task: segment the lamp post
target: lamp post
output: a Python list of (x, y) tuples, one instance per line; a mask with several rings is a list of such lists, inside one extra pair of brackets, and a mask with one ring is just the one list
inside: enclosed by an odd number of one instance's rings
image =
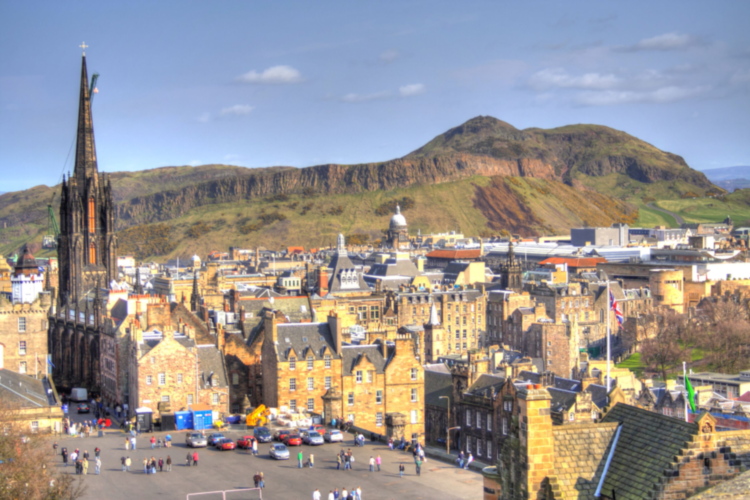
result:
[(451, 402), (449, 396), (439, 396), (439, 399), (447, 399), (447, 415), (446, 438), (446, 453), (450, 455), (450, 447), (451, 413)]

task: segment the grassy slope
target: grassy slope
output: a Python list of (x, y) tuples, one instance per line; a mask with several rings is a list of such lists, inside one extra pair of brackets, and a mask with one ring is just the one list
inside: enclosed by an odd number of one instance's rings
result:
[(750, 206), (742, 198), (741, 193), (734, 193), (723, 199), (715, 198), (681, 199), (675, 200), (660, 200), (656, 205), (670, 211), (677, 213), (683, 217), (686, 222), (705, 222), (707, 221), (718, 222), (722, 221), (728, 214), (736, 223), (750, 219)]
[[(482, 185), (490, 180), (479, 177), (454, 183), (418, 186), (386, 192), (368, 192), (355, 195), (335, 195), (320, 197), (291, 196), (284, 202), (259, 201), (240, 204), (220, 204), (200, 207), (182, 217), (165, 222), (172, 230), (172, 237), (179, 239), (179, 247), (167, 256), (158, 256), (159, 260), (180, 255), (205, 254), (212, 250), (225, 250), (230, 246), (249, 248), (260, 246), (277, 249), (292, 245), (303, 245), (307, 247), (334, 245), (338, 234), (367, 233), (373, 240), (382, 237), (382, 230), (388, 227), (390, 216), (378, 216), (373, 212), (382, 203), (405, 196), (415, 199), (415, 207), (405, 212), (411, 234), (442, 231), (460, 230), (469, 235), (475, 235), (486, 229), (486, 220), (479, 210), (472, 207), (471, 200), (476, 184)], [(258, 231), (243, 235), (237, 229), (238, 221), (245, 218), (256, 221), (262, 212), (269, 213), (278, 212), (286, 216), (286, 220), (274, 222)], [(215, 228), (196, 238), (189, 238), (185, 233), (194, 224), (200, 222), (207, 223)], [(340, 215), (328, 215), (329, 211), (340, 206), (344, 209)], [(314, 207), (305, 215), (300, 214), (302, 207), (310, 203)], [(226, 223), (215, 223), (222, 218)], [(297, 208), (290, 208), (296, 202)]]

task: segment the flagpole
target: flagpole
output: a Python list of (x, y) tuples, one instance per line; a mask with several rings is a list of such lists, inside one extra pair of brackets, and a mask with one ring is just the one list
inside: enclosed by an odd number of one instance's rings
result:
[(610, 380), (610, 366), (611, 356), (610, 345), (611, 325), (611, 321), (610, 314), (612, 306), (611, 301), (609, 280), (607, 276), (607, 290), (606, 294), (607, 306), (607, 327), (606, 334), (607, 332), (606, 347), (607, 364), (606, 371), (606, 391), (609, 396), (611, 383)]

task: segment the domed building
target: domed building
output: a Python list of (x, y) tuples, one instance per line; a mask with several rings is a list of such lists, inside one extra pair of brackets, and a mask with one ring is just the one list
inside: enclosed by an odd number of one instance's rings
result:
[(408, 227), (405, 217), (401, 214), (399, 205), (397, 205), (395, 214), (391, 218), (389, 228), (386, 233), (386, 245), (396, 250), (405, 249), (409, 249), (411, 245), (408, 234)]

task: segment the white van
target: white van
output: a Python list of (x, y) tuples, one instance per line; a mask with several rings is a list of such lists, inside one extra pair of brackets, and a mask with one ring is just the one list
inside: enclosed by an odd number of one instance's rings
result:
[(87, 389), (83, 388), (72, 388), (70, 395), (70, 400), (74, 402), (88, 402)]

